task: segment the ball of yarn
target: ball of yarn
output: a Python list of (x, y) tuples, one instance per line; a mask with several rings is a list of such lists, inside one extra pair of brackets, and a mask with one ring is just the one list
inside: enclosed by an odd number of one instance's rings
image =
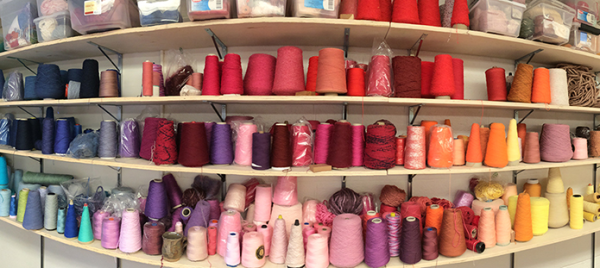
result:
[(480, 181), (474, 189), (475, 197), (481, 201), (483, 201), (492, 200), (500, 198), (504, 193), (504, 188), (500, 183), (492, 181)]
[(404, 202), (406, 198), (406, 194), (404, 190), (401, 189), (394, 185), (385, 185), (381, 191), (380, 196), (380, 200), (383, 204), (394, 207), (398, 207)]
[(445, 209), (446, 209), (454, 207), (454, 204), (450, 201), (442, 198), (432, 197), (431, 200), (432, 204), (436, 204)]
[(324, 203), (318, 203), (316, 207), (315, 217), (317, 222), (327, 226), (331, 226), (336, 215), (330, 212), (327, 208), (326, 202), (324, 200)]
[(345, 213), (350, 213), (360, 215), (363, 208), (362, 200), (361, 195), (349, 188), (343, 188), (332, 195), (329, 200), (328, 205), (329, 210), (335, 214), (338, 215)]

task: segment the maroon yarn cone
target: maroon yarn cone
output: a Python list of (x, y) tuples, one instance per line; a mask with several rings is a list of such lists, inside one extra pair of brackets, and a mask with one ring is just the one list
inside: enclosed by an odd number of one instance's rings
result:
[(156, 140), (158, 126), (160, 121), (167, 120), (163, 118), (157, 118), (149, 117), (145, 119), (144, 129), (141, 143), (139, 156), (144, 159), (151, 160), (152, 156), (152, 148)]
[(189, 122), (185, 123), (181, 123), (177, 126), (181, 126), (179, 148), (179, 154), (178, 158), (181, 165), (188, 167), (200, 167), (209, 163), (209, 156), (208, 141), (207, 141), (205, 124), (200, 122)]
[(296, 92), (305, 91), (304, 69), (303, 66), (302, 49), (292, 46), (286, 46), (278, 49), (277, 60), (274, 80), (273, 85), (273, 93), (276, 95), (295, 95)]

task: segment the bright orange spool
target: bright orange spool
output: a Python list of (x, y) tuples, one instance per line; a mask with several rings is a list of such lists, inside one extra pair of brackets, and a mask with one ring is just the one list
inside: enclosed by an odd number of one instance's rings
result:
[(486, 153), (485, 158), (485, 165), (492, 167), (503, 168), (508, 164), (508, 157), (506, 139), (505, 128), (503, 124), (499, 123), (492, 123), (490, 127), (489, 139), (487, 143)]
[(469, 139), (470, 142), (468, 143), (466, 157), (466, 162), (470, 165), (477, 165), (482, 163), (483, 159), (481, 147), (480, 136), (480, 128), (478, 124), (474, 123), (471, 128)]
[(424, 127), (425, 128), (426, 146), (429, 146), (429, 142), (430, 136), (431, 127), (432, 127), (439, 123), (436, 121), (423, 120), (420, 125)]
[(532, 93), (531, 98), (531, 102), (536, 103), (544, 103), (549, 104), (551, 101), (550, 80), (549, 75), (549, 70), (545, 68), (541, 67), (534, 70), (533, 85)]
[(427, 156), (427, 162), (430, 167), (437, 168), (450, 168), (453, 164), (453, 153), (454, 141), (451, 127), (446, 126), (442, 125), (437, 125), (431, 128), (431, 136), (430, 143)]
[(530, 196), (526, 193), (521, 193), (518, 197), (517, 205), (514, 224), (515, 238), (516, 241), (523, 242), (529, 241), (533, 238), (533, 234), (531, 212)]
[(359, 68), (350, 68), (347, 73), (347, 86), (348, 90), (347, 95), (350, 96), (365, 96), (365, 73), (363, 69)]
[[(437, 230), (438, 236), (441, 230), (441, 229), (443, 217), (443, 208), (439, 206), (434, 204), (427, 207), (426, 212), (425, 223), (425, 227), (435, 227)], [(434, 207), (436, 208), (431, 208)]]
[(344, 51), (336, 48), (327, 48), (319, 50), (319, 54), (317, 75), (316, 88), (316, 92), (325, 94), (327, 93), (342, 94), (347, 93), (345, 68)]
[(482, 126), (481, 127), (479, 131), (480, 133), (480, 141), (482, 153), (482, 163), (485, 159), (485, 158), (487, 147), (489, 137), (490, 129)]

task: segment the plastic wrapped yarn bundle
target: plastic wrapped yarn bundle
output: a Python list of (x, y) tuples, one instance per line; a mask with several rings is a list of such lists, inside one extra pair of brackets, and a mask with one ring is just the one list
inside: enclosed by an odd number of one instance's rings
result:
[(140, 133), (139, 127), (137, 123), (134, 119), (127, 119), (121, 123), (121, 131), (119, 147), (119, 153), (120, 157), (138, 157), (140, 149)]
[(225, 200), (223, 204), (223, 208), (227, 210), (235, 210), (239, 212), (243, 212), (245, 208), (246, 187), (243, 185), (234, 183), (229, 186)]
[(306, 166), (310, 165), (313, 161), (313, 154), (312, 147), (313, 143), (312, 132), (309, 124), (295, 123), (297, 124), (292, 125), (292, 154), (293, 166)]
[(383, 96), (388, 97), (393, 94), (391, 86), (392, 81), (391, 76), (390, 58), (385, 55), (374, 55), (371, 59), (367, 73), (366, 81), (368, 81), (366, 96)]
[(310, 199), (312, 200), (306, 200), (303, 204), (303, 217), (302, 222), (315, 223), (317, 222), (316, 215), (318, 201), (316, 200)]
[(285, 206), (290, 206), (298, 204), (297, 183), (297, 177), (291, 176), (286, 176), (284, 177), (278, 177), (276, 186), (275, 186), (273, 194), (273, 203), (278, 205)]
[(71, 157), (79, 159), (88, 158), (92, 158), (97, 156), (98, 147), (99, 143), (99, 136), (96, 132), (91, 132), (81, 135), (77, 136), (70, 144), (67, 154)]

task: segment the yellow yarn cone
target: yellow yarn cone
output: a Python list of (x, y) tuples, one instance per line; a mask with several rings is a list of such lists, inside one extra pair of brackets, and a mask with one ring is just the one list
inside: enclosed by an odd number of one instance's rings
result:
[(515, 119), (511, 119), (509, 123), (508, 130), (507, 143), (508, 165), (518, 165), (520, 161), (521, 157), (521, 151), (520, 149), (517, 128), (517, 123)]

